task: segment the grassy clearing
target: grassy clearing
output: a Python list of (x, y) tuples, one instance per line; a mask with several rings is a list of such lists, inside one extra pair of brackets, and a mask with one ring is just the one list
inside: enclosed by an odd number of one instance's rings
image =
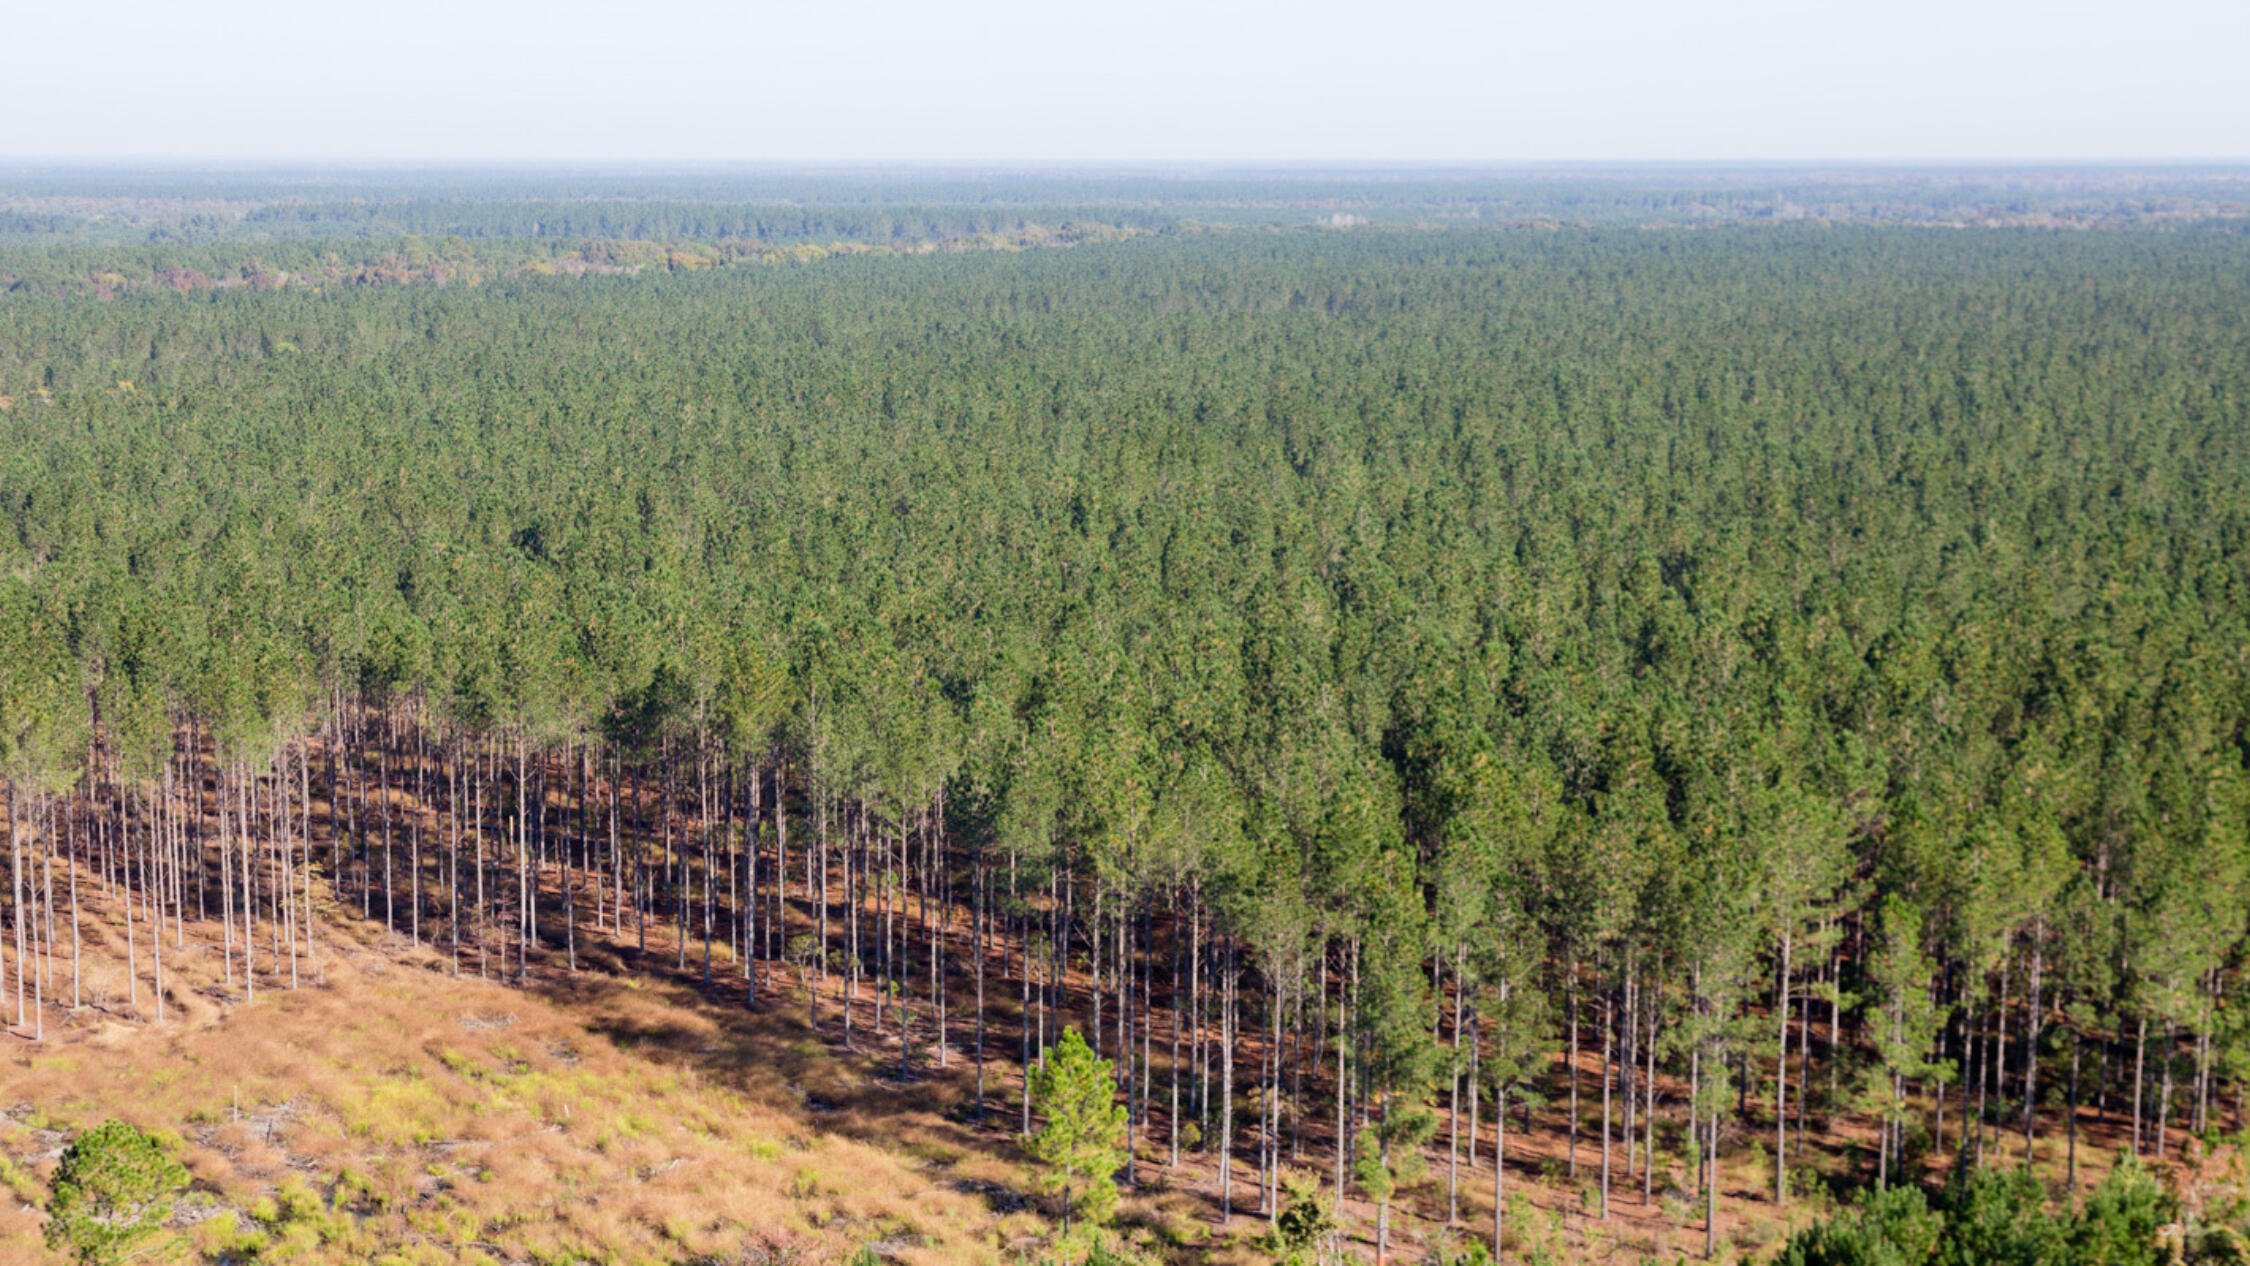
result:
[[(331, 938), (318, 981), (296, 991), (261, 987), (256, 1003), (189, 1007), (159, 1030), (82, 1010), (44, 1045), (17, 1043), (0, 1064), (0, 1100), (13, 1106), (0, 1129), (0, 1261), (51, 1261), (39, 1241), (44, 1183), (69, 1132), (113, 1115), (171, 1137), (195, 1184), (174, 1222), (179, 1237), (202, 1261), (605, 1264), (841, 1260), (872, 1241), (897, 1262), (1003, 1262), (1006, 1246), (1045, 1234), (1043, 1218), (931, 1179), (932, 1149), (968, 1150), (954, 1142), (878, 1120), (863, 1076), (818, 1044), (780, 1040), (789, 1018), (743, 1016), (731, 1027), (649, 983), (586, 977), (527, 992), (449, 975), (426, 953)], [(166, 963), (172, 996), (213, 1001), (217, 961), (191, 943)], [(1023, 1184), (1022, 1166), (997, 1160), (976, 1168), (1003, 1193)], [(806, 1100), (849, 1106), (812, 1119)]]

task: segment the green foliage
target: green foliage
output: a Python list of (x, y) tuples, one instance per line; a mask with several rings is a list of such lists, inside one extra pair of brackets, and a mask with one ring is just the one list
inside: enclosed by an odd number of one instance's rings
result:
[(1268, 1238), (1268, 1249), (1282, 1266), (1310, 1266), (1324, 1259), (1323, 1247), (1338, 1228), (1336, 1217), (1319, 1184), (1307, 1178), (1292, 1176), (1286, 1182), (1286, 1200), (1276, 1216), (1273, 1229)]
[(1359, 1132), (1354, 1141), (1352, 1173), (1364, 1196), (1378, 1206), (1378, 1242), (1387, 1242), (1391, 1206), (1399, 1189), (1419, 1181), (1427, 1170), (1422, 1148), (1436, 1132), (1437, 1115), (1421, 1107), (1388, 1102), (1374, 1125)]
[[(285, 1177), (272, 1195), (258, 1199), (247, 1212), (255, 1225), (228, 1235), (204, 1238), (206, 1247), (222, 1246), (225, 1254), (277, 1263), (320, 1257), (336, 1251), (351, 1252), (365, 1247), (357, 1243), (358, 1223), (348, 1208), (333, 1207), (298, 1174)], [(341, 1207), (366, 1185), (347, 1172), (338, 1176), (335, 1203)]]
[(1048, 1050), (1031, 1075), (1031, 1097), (1042, 1123), (1026, 1144), (1042, 1168), (1038, 1180), (1046, 1190), (1062, 1195), (1066, 1230), (1075, 1211), (1093, 1226), (1106, 1222), (1117, 1204), (1116, 1173), (1128, 1159), (1124, 1146), (1126, 1118), (1124, 1105), (1116, 1103), (1116, 1084), (1110, 1063), (1097, 1057), (1074, 1028), (1066, 1028), (1061, 1040)]
[(1948, 1187), (1934, 1210), (1917, 1187), (1895, 1186), (1869, 1194), (1863, 1204), (1797, 1231), (1774, 1262), (1779, 1266), (2070, 1266), (2156, 1266), (2174, 1260), (2222, 1262), (2240, 1238), (2232, 1228), (2213, 1226), (2180, 1227), (2178, 1204), (2150, 1170), (2130, 1156), (2123, 1156), (2078, 1210), (2050, 1208), (2044, 1186), (2033, 1176), (2015, 1167), (1977, 1169)]
[(1795, 1233), (1775, 1260), (1778, 1266), (1917, 1266), (1930, 1261), (1938, 1248), (1943, 1217), (1930, 1209), (1920, 1189), (1900, 1186), (1870, 1193), (1865, 1204), (1814, 1224)]
[(1025, 1266), (1151, 1266), (1156, 1259), (1148, 1255), (1136, 1252), (1099, 1232), (1067, 1235), (1055, 1251), (1043, 1253), (1036, 1258), (1023, 1258)]
[(1398, 1181), (1384, 1155), (1381, 1139), (1375, 1129), (1364, 1129), (1354, 1137), (1351, 1171), (1353, 1178), (1365, 1198), (1380, 1205), (1389, 1203), (1395, 1192)]
[(1927, 1081), (1942, 1087), (1952, 1082), (1952, 1061), (1934, 1061), (1928, 1054), (1944, 1017), (1931, 996), (1936, 967), (1923, 950), (1924, 919), (1921, 911), (1899, 894), (1889, 894), (1880, 906), (1880, 938), (1870, 965), (1870, 981), (1877, 995), (1875, 1044), (1879, 1064), (1870, 1079), (1868, 1097), (1874, 1110), (1894, 1127), (1906, 1125), (1907, 1110), (1900, 1088), (1905, 1081)]
[(2147, 1167), (2128, 1154), (2121, 1157), (2071, 1221), (2067, 1237), (2070, 1259), (2077, 1266), (2157, 1266), (2168, 1259), (2159, 1232), (2178, 1217), (2177, 1202)]
[(78, 1262), (103, 1266), (127, 1261), (155, 1250), (176, 1196), (189, 1179), (186, 1171), (155, 1138), (124, 1122), (111, 1120), (79, 1133), (66, 1151), (50, 1183), (45, 1238), (50, 1248), (71, 1254)]
[(2181, 1258), (2192, 1266), (2243, 1266), (2250, 1263), (2250, 1238), (2239, 1228), (2227, 1226), (2200, 1226), (2191, 1229), (2180, 1238)]
[(1456, 1243), (1447, 1243), (1442, 1240), (1434, 1246), (1429, 1260), (1433, 1266), (1498, 1266), (1498, 1260), (1481, 1239), (1468, 1238)]
[(2017, 1167), (1976, 1169), (1949, 1187), (1941, 1204), (1946, 1224), (1934, 1260), (1940, 1266), (2062, 1266), (2069, 1261), (2068, 1225), (2047, 1210), (2045, 1186), (2034, 1176)]

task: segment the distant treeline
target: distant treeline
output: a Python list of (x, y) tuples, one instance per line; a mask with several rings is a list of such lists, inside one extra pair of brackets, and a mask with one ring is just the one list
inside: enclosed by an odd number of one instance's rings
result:
[(1131, 236), (1151, 230), (1110, 223), (1028, 220), (1011, 217), (962, 217), (935, 235), (870, 237), (791, 235), (698, 238), (576, 237), (553, 236), (427, 239), (420, 236), (138, 244), (52, 244), (27, 248), (0, 247), (0, 295), (116, 296), (140, 289), (201, 290), (376, 284), (476, 284), (514, 276), (690, 271), (742, 263), (805, 262), (835, 254), (886, 254), (1052, 247)]
[(1108, 171), (931, 169), (796, 171), (784, 169), (593, 170), (530, 168), (505, 171), (379, 169), (194, 171), (37, 167), (0, 169), (0, 240), (255, 242), (354, 237), (591, 237), (639, 240), (926, 240), (1066, 222), (1145, 230), (1195, 223), (1293, 225), (1327, 222), (1694, 225), (1803, 219), (1933, 224), (2104, 225), (2238, 218), (2250, 211), (2250, 167), (1966, 167), (1745, 165), (1713, 168), (1560, 165), (1522, 168), (1128, 169)]

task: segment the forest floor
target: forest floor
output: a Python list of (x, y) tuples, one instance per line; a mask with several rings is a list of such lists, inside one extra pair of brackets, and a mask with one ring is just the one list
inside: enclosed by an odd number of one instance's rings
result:
[[(212, 928), (190, 925), (184, 945), (165, 945), (166, 1019), (156, 1024), (148, 979), (130, 1002), (120, 924), (95, 897), (85, 917), (84, 1005), (71, 1012), (68, 958), (46, 984), (50, 1004), (44, 1042), (15, 1032), (0, 1059), (0, 1262), (53, 1261), (38, 1247), (45, 1179), (72, 1131), (113, 1116), (173, 1135), (195, 1182), (174, 1223), (203, 1259), (362, 1262), (834, 1262), (867, 1245), (897, 1262), (1003, 1261), (1039, 1243), (1047, 1222), (1019, 1193), (1026, 1171), (947, 1118), (929, 1086), (887, 1084), (804, 1030), (799, 1008), (758, 1015), (709, 1005), (690, 981), (629, 971), (534, 972), (528, 989), (451, 973), (433, 949), (341, 917), (322, 920), (317, 954), (291, 990), (261, 945), (255, 1001), (225, 979)], [(145, 932), (136, 948), (144, 974), (149, 966)]]
[[(555, 892), (542, 899), (547, 938), (518, 982), (506, 953), (450, 955), (434, 918), (415, 939), (322, 886), (314, 954), (290, 967), (260, 925), (253, 999), (214, 922), (165, 928), (165, 1017), (157, 1021), (145, 916), (129, 948), (119, 904), (90, 879), (81, 888), (82, 977), (74, 990), (64, 925), (35, 1023), (9, 1026), (0, 1057), (0, 1260), (36, 1262), (45, 1180), (72, 1131), (115, 1116), (173, 1136), (195, 1182), (174, 1223), (203, 1259), (417, 1263), (736, 1263), (775, 1266), (841, 1261), (864, 1247), (898, 1263), (1035, 1261), (1051, 1245), (1052, 1210), (1020, 1145), (1019, 1006), (1010, 945), (995, 953), (988, 992), (984, 1115), (977, 1114), (970, 923), (962, 910), (945, 919), (950, 1013), (942, 1066), (924, 998), (914, 1000), (912, 1073), (900, 1079), (897, 1011), (877, 1019), (872, 985), (861, 982), (848, 1043), (839, 975), (807, 993), (784, 963), (764, 963), (755, 1009), (722, 933), (706, 983), (699, 929), (682, 960), (670, 921), (651, 919), (644, 951), (633, 927), (599, 929), (581, 904), (571, 971)], [(1601, 1053), (1582, 1048), (1578, 1171), (1570, 1171), (1566, 1079), (1549, 1078), (1548, 1103), (1509, 1124), (1509, 1259), (1616, 1263), (1702, 1257), (1705, 1231), (1676, 1117), (1686, 1086), (1660, 1077), (1657, 1171), (1651, 1199), (1616, 1142), (1608, 1217), (1600, 1212)], [(1149, 1256), (1217, 1264), (1267, 1261), (1253, 1137), (1237, 1138), (1231, 1219), (1221, 1218), (1216, 1148), (1186, 1149), (1175, 1167), (1168, 1144), (1170, 1009), (1158, 982), (1150, 1124), (1143, 1127), (1117, 1233)], [(1719, 1255), (1736, 1261), (1766, 1257), (1793, 1226), (1835, 1207), (1831, 1192), (1870, 1178), (1874, 1136), (1863, 1120), (1815, 1112), (1798, 1165), (1815, 1178), (1784, 1208), (1772, 1199), (1772, 1127), (1752, 1099), (1747, 1125), (1730, 1115), (1722, 1145)], [(1458, 1218), (1448, 1224), (1448, 1136), (1440, 1128), (1425, 1176), (1399, 1193), (1389, 1251), (1410, 1262), (1491, 1227), (1490, 1114), (1459, 1172)], [(1284, 1173), (1331, 1187), (1334, 1130), (1315, 1106), (1300, 1123), (1283, 1114)], [(2081, 1184), (2091, 1184), (2129, 1138), (2129, 1123), (2089, 1108), (2080, 1113)], [(1354, 1198), (1342, 1207), (1351, 1251), (1372, 1259), (1375, 1209)], [(2058, 1181), (2062, 1170), (2061, 1108), (2045, 1108), (2038, 1163)], [(1238, 1097), (1255, 1091), (1256, 1041), (1237, 1047)], [(1084, 1021), (1087, 979), (1066, 979), (1064, 1022)], [(2020, 1136), (2001, 1133), (1999, 1162), (2020, 1160)], [(809, 927), (806, 909), (793, 901), (791, 934)]]

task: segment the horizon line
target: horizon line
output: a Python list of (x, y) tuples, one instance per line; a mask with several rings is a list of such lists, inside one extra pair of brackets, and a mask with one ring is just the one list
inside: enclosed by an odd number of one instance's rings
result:
[(849, 157), (817, 158), (682, 156), (396, 156), (29, 154), (0, 154), (0, 167), (245, 167), (346, 170), (372, 168), (560, 168), (931, 169), (1018, 167), (1061, 171), (1103, 169), (1320, 171), (1327, 169), (1499, 171), (1538, 169), (1603, 168), (1675, 169), (1849, 167), (1886, 168), (2222, 167), (2250, 167), (2250, 155), (1915, 156), (1758, 156), (1533, 158), (1235, 157)]

